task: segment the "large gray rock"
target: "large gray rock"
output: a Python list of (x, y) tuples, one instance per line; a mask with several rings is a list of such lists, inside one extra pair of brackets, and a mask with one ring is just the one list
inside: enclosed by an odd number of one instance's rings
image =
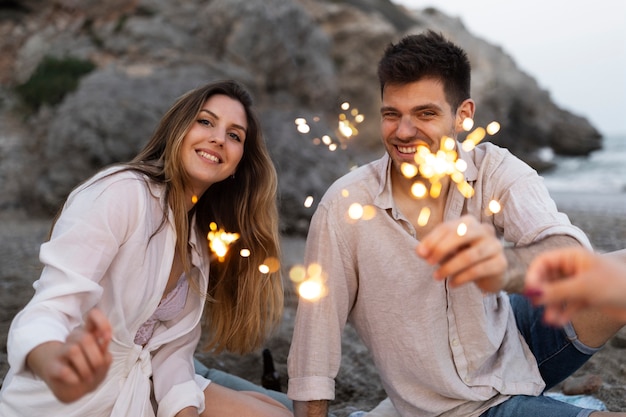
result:
[[(558, 108), (532, 78), (518, 69), (512, 59), (501, 49), (471, 35), (460, 22), (433, 9), (409, 11), (384, 0), (225, 0), (172, 2), (164, 0), (144, 0), (107, 2), (64, 0), (27, 0), (17, 17), (1, 26), (0, 78), (9, 86), (26, 81), (46, 54), (61, 58), (69, 55), (94, 62), (98, 69), (81, 80), (77, 90), (67, 95), (61, 105), (41, 108), (36, 115), (23, 117), (10, 89), (4, 87), (0, 108), (3, 125), (0, 141), (0, 178), (11, 178), (0, 183), (0, 209), (22, 207), (32, 212), (53, 212), (75, 185), (105, 165), (130, 159), (148, 139), (162, 114), (182, 92), (217, 78), (236, 78), (252, 91), (279, 176), (282, 230), (304, 234), (315, 205), (305, 208), (303, 202), (309, 194), (317, 202), (330, 183), (353, 167), (381, 154), (379, 119), (380, 94), (375, 66), (385, 46), (405, 34), (431, 28), (442, 32), (467, 49), (474, 68), (473, 96), (478, 103), (477, 126), (496, 120), (502, 124), (502, 131), (491, 140), (506, 147), (539, 169), (545, 167), (537, 152), (548, 147), (558, 154), (583, 155), (601, 146), (600, 134), (585, 119)], [(314, 136), (328, 133), (338, 143), (336, 129), (340, 103), (347, 101), (365, 117), (358, 136), (347, 142), (348, 148), (330, 152), (327, 147), (312, 144)], [(313, 133), (304, 136), (296, 131), (295, 117), (320, 118)]]

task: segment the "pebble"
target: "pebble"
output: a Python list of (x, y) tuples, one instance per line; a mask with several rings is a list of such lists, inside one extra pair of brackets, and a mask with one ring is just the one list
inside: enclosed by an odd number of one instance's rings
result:
[(622, 349), (626, 349), (626, 327), (624, 327), (615, 334), (611, 340), (611, 345), (616, 348)]

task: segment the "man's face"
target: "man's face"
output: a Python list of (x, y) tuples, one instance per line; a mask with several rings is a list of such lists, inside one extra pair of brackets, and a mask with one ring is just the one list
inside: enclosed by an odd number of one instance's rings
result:
[(433, 153), (438, 150), (443, 136), (455, 138), (464, 117), (473, 117), (473, 102), (471, 108), (472, 114), (468, 114), (464, 109), (466, 101), (454, 112), (446, 100), (442, 82), (431, 77), (407, 84), (398, 85), (394, 84), (384, 86), (381, 111), (381, 131), (383, 143), (395, 166), (398, 171), (403, 162), (414, 163), (414, 155), (419, 145), (426, 145)]

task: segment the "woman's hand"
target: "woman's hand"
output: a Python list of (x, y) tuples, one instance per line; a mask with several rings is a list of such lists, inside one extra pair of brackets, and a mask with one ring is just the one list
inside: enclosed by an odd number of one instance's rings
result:
[(608, 256), (596, 254), (583, 248), (565, 248), (546, 252), (540, 255), (533, 261), (528, 270), (525, 283), (525, 294), (536, 304), (545, 305), (544, 319), (549, 323), (555, 325), (562, 325), (569, 321), (576, 312), (589, 307), (601, 308), (603, 312), (616, 318), (626, 320), (626, 265)]
[(88, 312), (84, 325), (72, 331), (64, 342), (53, 341), (44, 343), (34, 348), (28, 355), (26, 359), (27, 365), (34, 373), (44, 380), (56, 397), (63, 402), (71, 402), (96, 389), (105, 378), (113, 358), (107, 349), (112, 336), (112, 328), (106, 316), (99, 310), (95, 308)]

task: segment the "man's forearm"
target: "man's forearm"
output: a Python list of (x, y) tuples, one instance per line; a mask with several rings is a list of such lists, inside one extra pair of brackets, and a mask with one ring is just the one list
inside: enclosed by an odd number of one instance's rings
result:
[(527, 246), (519, 247), (510, 247), (503, 249), (508, 263), (504, 290), (510, 293), (521, 293), (524, 288), (524, 282), (527, 269), (532, 260), (539, 254), (547, 250), (565, 247), (581, 246), (580, 242), (571, 236), (563, 235), (553, 235)]
[(315, 401), (294, 401), (294, 417), (327, 417), (328, 413), (328, 400), (317, 400)]

